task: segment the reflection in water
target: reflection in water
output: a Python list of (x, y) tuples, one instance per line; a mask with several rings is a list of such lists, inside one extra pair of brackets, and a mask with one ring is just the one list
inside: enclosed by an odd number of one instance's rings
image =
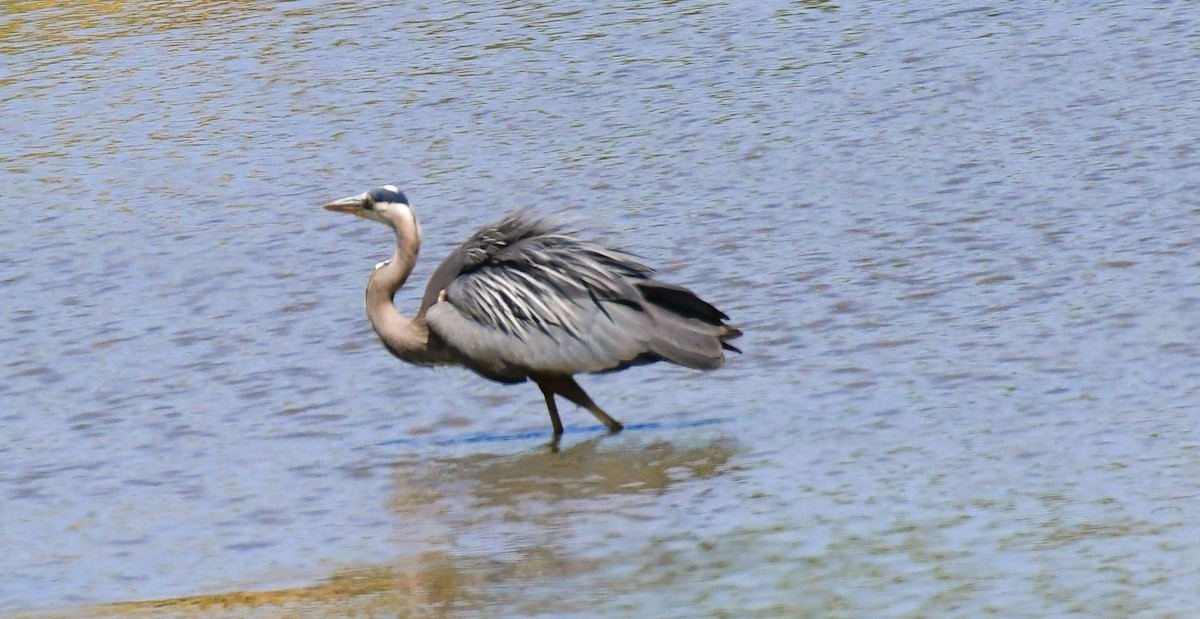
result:
[[(397, 493), (390, 506), (400, 519), (400, 535), (405, 541), (431, 544), (433, 552), (444, 553), (456, 571), (455, 590), (461, 597), (453, 602), (469, 606), (522, 602), (530, 612), (565, 611), (565, 602), (554, 593), (578, 577), (590, 587), (601, 581), (622, 589), (621, 576), (605, 572), (622, 563), (611, 557), (637, 551), (644, 541), (638, 534), (615, 539), (612, 531), (632, 531), (657, 508), (659, 498), (678, 484), (712, 478), (727, 470), (735, 448), (722, 440), (704, 446), (686, 447), (662, 441), (630, 445), (602, 436), (553, 452), (543, 447), (512, 456), (480, 454), (396, 464)], [(547, 595), (536, 594), (543, 587)]]
[(474, 455), (452, 460), (436, 460), (422, 485), (431, 483), (454, 484), (456, 480), (471, 480), (476, 501), (479, 506), (510, 505), (531, 500), (553, 503), (575, 499), (596, 499), (609, 495), (665, 492), (670, 485), (680, 480), (713, 477), (733, 453), (732, 446), (719, 442), (703, 448), (683, 448), (664, 441), (655, 441), (634, 450), (601, 450), (607, 436), (599, 436), (554, 453), (548, 450), (534, 451), (516, 456)]
[[(622, 581), (637, 574), (606, 574), (614, 563), (604, 555), (637, 552), (636, 539), (609, 552), (601, 545), (592, 545), (592, 552), (579, 553), (577, 525), (599, 514), (619, 512), (630, 518), (627, 528), (636, 527), (638, 497), (661, 497), (678, 484), (715, 477), (728, 469), (735, 447), (725, 440), (697, 447), (684, 447), (663, 441), (613, 447), (608, 437), (598, 437), (553, 453), (543, 448), (516, 455), (473, 454), (458, 458), (415, 459), (393, 464), (397, 488), (391, 503), (399, 541), (423, 543), (428, 548), (389, 564), (347, 570), (313, 586), (254, 592), (237, 592), (98, 606), (87, 611), (90, 615), (130, 617), (188, 616), (221, 617), (268, 616), (328, 617), (397, 615), (448, 616), (464, 612), (520, 608), (520, 614), (581, 611), (579, 596), (557, 596), (575, 577), (603, 588), (626, 589), (638, 583)], [(645, 563), (664, 561), (662, 549), (647, 545)], [(484, 548), (471, 547), (486, 539)]]

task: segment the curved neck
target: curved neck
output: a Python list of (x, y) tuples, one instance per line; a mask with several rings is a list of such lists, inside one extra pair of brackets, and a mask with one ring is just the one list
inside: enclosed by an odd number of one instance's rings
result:
[(419, 252), (420, 242), (419, 227), (410, 212), (399, 219), (395, 228), (397, 247), (392, 259), (374, 270), (368, 280), (366, 292), (366, 308), (368, 317), (374, 330), (386, 348), (395, 355), (406, 362), (418, 364), (433, 363), (435, 359), (429, 348), (428, 328), (422, 316), (412, 320), (400, 315), (393, 303), (394, 295), (404, 284), (413, 270)]

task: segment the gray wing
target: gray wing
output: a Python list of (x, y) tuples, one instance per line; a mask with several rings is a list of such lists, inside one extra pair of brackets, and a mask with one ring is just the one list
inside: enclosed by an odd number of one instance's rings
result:
[(652, 270), (628, 254), (579, 239), (555, 225), (519, 212), (476, 234), (443, 262), (431, 279), (422, 304), (430, 329), (464, 365), (495, 380), (521, 381), (531, 374), (568, 374), (606, 371), (664, 359), (692, 367), (711, 369), (723, 361), (722, 349), (734, 349), (722, 341), (736, 336), (739, 332), (723, 323), (726, 316), (685, 289), (653, 281)]

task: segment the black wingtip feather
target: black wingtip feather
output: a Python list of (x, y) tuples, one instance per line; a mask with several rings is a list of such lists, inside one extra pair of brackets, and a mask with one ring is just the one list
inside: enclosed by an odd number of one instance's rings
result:
[(683, 317), (694, 318), (713, 325), (722, 325), (729, 317), (709, 303), (703, 300), (687, 289), (653, 281), (636, 284), (646, 301), (664, 308)]

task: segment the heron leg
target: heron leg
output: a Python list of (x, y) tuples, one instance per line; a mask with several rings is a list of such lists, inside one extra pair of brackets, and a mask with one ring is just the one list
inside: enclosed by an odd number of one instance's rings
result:
[[(577, 405), (586, 409), (590, 412), (613, 433), (620, 432), (623, 428), (622, 424), (610, 416), (593, 401), (571, 376), (564, 376), (546, 380), (547, 386), (554, 392), (566, 398)], [(547, 388), (543, 387), (544, 394)], [(548, 400), (552, 397), (548, 395)]]
[(558, 413), (554, 397), (555, 393), (553, 387), (541, 380), (535, 379), (535, 381), (543, 393), (552, 424), (554, 435), (556, 439), (563, 434), (564, 430)]

